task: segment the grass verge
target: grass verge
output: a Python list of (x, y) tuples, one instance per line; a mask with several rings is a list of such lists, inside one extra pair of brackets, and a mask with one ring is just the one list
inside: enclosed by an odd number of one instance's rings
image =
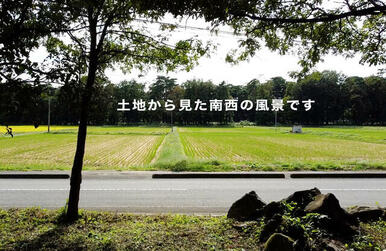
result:
[(153, 168), (158, 169), (163, 169), (180, 170), (178, 169), (184, 170), (187, 166), (186, 158), (184, 151), (178, 132), (174, 127), (173, 129), (166, 137), (165, 135), (164, 141), (161, 145), (159, 150), (158, 157), (154, 163)]
[[(368, 170), (377, 171), (386, 171), (386, 164), (384, 163), (351, 162), (344, 163), (328, 162), (283, 162), (261, 163), (251, 162), (237, 163), (215, 160), (204, 160), (200, 161), (189, 159), (176, 162), (160, 164), (156, 164), (145, 169), (150, 171), (165, 170), (179, 172), (183, 171), (198, 172), (218, 172), (241, 171), (370, 171)], [(134, 168), (130, 170), (144, 170), (143, 167)]]
[[(61, 211), (44, 210), (36, 208), (22, 209), (0, 210), (0, 250), (123, 250), (244, 250), (260, 250), (263, 244), (258, 241), (263, 222), (253, 222), (241, 224), (228, 219), (224, 216), (217, 217), (177, 215), (157, 215), (149, 216), (100, 212), (82, 211), (80, 220), (69, 226), (58, 221)], [(386, 221), (380, 221), (362, 225), (361, 236), (346, 245), (357, 250), (380, 250), (385, 249)]]

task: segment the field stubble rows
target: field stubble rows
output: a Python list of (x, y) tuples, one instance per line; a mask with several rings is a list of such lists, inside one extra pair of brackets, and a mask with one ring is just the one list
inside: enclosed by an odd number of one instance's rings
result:
[[(254, 165), (261, 166), (278, 163), (284, 165), (295, 163), (311, 164), (328, 163), (357, 165), (361, 163), (374, 164), (382, 169), (386, 169), (386, 127), (370, 127), (356, 128), (352, 127), (336, 128), (304, 128), (304, 134), (289, 134), (289, 128), (256, 127), (234, 128), (213, 128), (183, 127), (173, 130), (170, 134), (171, 128), (165, 127), (89, 127), (84, 165), (86, 169), (167, 169), (179, 162), (187, 161), (191, 163), (198, 163), (212, 161), (218, 161), (225, 164), (219, 170), (230, 164), (237, 164), (242, 167), (246, 165)], [(12, 139), (5, 137), (0, 137), (0, 169), (71, 169), (76, 143), (76, 127), (52, 127), (53, 134), (40, 133), (31, 126), (16, 126), (19, 132), (23, 131), (20, 135)], [(189, 170), (185, 163), (176, 169)], [(32, 132), (37, 134), (22, 135), (24, 132)]]
[[(155, 155), (168, 130), (167, 128), (141, 128), (137, 129), (133, 128), (95, 128), (91, 127), (87, 138), (84, 165), (86, 169), (127, 169), (131, 167), (138, 167), (147, 165), (151, 162)], [(0, 169), (66, 169), (71, 168), (76, 146), (76, 130), (72, 128), (62, 128), (50, 134), (32, 134), (19, 136), (12, 139), (4, 137), (0, 139), (1, 144), (0, 151)]]
[(180, 133), (185, 152), (189, 159), (214, 160), (237, 163), (238, 162), (273, 163), (321, 163), (325, 162), (346, 163), (377, 163), (384, 166), (386, 162), (386, 129), (380, 130), (376, 127), (363, 129), (350, 129), (345, 133), (343, 128), (324, 128), (324, 132), (319, 128), (314, 128), (306, 129), (304, 134), (295, 134), (289, 133), (289, 128), (281, 128), (248, 127), (244, 128), (180, 128)]

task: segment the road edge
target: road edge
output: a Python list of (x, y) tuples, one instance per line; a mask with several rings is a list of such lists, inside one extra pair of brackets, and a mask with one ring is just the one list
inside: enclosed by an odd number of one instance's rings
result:
[[(364, 171), (350, 172), (346, 171), (336, 172), (300, 172), (302, 171), (296, 172), (182, 172), (160, 171), (83, 171), (82, 176), (87, 179), (103, 179), (108, 178), (131, 179), (195, 179), (199, 178), (203, 179), (208, 178), (208, 179), (221, 178), (238, 178), (242, 179), (249, 178), (290, 178), (294, 179), (317, 178), (386, 178), (386, 172), (372, 171)], [(67, 171), (51, 171), (53, 172), (35, 171), (22, 172), (12, 171), (0, 171), (0, 179), (69, 179), (71, 174)]]
[(39, 174), (35, 173), (0, 173), (0, 179), (69, 179), (71, 175), (67, 174), (63, 174), (43, 173)]
[(171, 178), (285, 178), (285, 174), (283, 173), (249, 173), (245, 172), (241, 173), (211, 173), (199, 172), (195, 173), (191, 172), (187, 173), (183, 172), (179, 173), (174, 173), (170, 172), (172, 173), (156, 173), (152, 175), (153, 180), (154, 179)]
[(386, 172), (310, 172), (308, 173), (292, 173), (290, 174), (290, 178), (295, 178), (293, 179), (302, 178), (386, 178)]

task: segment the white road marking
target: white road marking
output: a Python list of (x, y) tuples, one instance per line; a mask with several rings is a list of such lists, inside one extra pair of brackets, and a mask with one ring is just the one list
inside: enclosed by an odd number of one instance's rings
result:
[[(180, 188), (182, 189), (174, 188), (159, 188), (161, 189), (153, 188), (148, 188), (150, 189), (144, 188), (89, 188), (91, 189), (85, 188), (87, 189), (81, 189), (81, 191), (187, 191), (192, 189), (188, 189)], [(67, 188), (14, 188), (10, 188), (8, 189), (0, 189), (0, 191), (68, 191), (71, 189)], [(366, 188), (362, 189), (358, 188), (347, 188), (343, 189), (337, 188), (326, 188), (324, 189), (322, 188), (319, 190), (324, 191), (386, 191), (386, 188)], [(209, 190), (213, 190), (214, 189), (209, 189)]]
[(355, 189), (321, 189), (319, 190), (326, 191), (386, 191), (386, 188), (382, 188), (366, 189), (359, 189), (353, 188)]
[[(109, 188), (105, 189), (81, 189), (81, 191), (186, 191), (189, 189), (176, 189), (172, 188), (168, 189), (150, 189), (142, 188), (138, 189), (134, 188), (118, 188), (116, 189)], [(63, 188), (45, 189), (40, 189), (30, 188), (32, 189), (26, 188), (20, 189), (14, 188), (16, 189), (0, 189), (0, 191), (68, 191), (71, 189), (67, 188)]]
[(178, 206), (180, 205), (172, 206), (151, 206), (153, 205), (145, 206), (133, 206), (129, 205), (125, 206), (119, 206), (119, 205), (117, 206), (110, 207), (108, 206), (95, 207), (91, 206), (89, 207), (85, 206), (88, 208), (130, 208), (128, 209), (133, 208), (167, 208), (176, 209), (193, 208), (215, 208), (224, 209), (224, 208), (228, 209), (228, 207), (214, 206), (188, 206)]
[[(123, 206), (119, 205), (115, 206), (84, 206), (80, 205), (81, 210), (82, 209), (133, 209), (152, 209), (150, 208), (159, 209), (190, 209), (194, 208), (201, 209), (214, 209), (228, 211), (229, 207), (227, 206), (175, 206), (151, 206), (153, 205), (145, 206), (130, 206), (132, 205)], [(15, 205), (6, 205), (8, 204), (0, 206), (2, 209), (7, 208), (15, 208)], [(46, 206), (43, 208), (60, 208), (61, 206)], [(20, 206), (22, 208), (27, 206)]]

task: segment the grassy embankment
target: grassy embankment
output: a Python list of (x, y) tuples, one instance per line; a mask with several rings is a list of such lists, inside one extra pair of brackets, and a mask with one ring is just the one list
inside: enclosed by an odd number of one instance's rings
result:
[[(258, 250), (263, 246), (259, 241), (259, 236), (263, 222), (257, 222), (241, 225), (223, 216), (217, 217), (177, 215), (155, 215), (151, 216), (98, 212), (82, 211), (80, 220), (70, 225), (60, 223), (60, 211), (54, 211), (32, 208), (26, 209), (0, 210), (0, 250), (36, 250), (40, 249), (49, 250), (140, 250), (148, 249), (157, 250)], [(380, 221), (361, 225), (361, 236), (357, 236), (352, 243), (346, 243), (348, 248), (355, 248), (355, 250), (381, 250), (386, 248), (386, 243), (384, 237), (386, 233), (386, 222)]]
[[(228, 171), (239, 170), (254, 171), (287, 170), (291, 171), (300, 170), (386, 170), (386, 127), (339, 127), (305, 128), (303, 134), (289, 134), (290, 128), (282, 127), (277, 128), (267, 127), (221, 128), (180, 127), (172, 132), (170, 127), (94, 127), (90, 126), (88, 132), (85, 160), (85, 170), (160, 170), (189, 171)], [(32, 126), (14, 126), (15, 138), (0, 137), (0, 170), (30, 170), (53, 169), (70, 169), (76, 144), (76, 127), (52, 127), (52, 134), (40, 133), (45, 130), (44, 126), (39, 127), (37, 132)]]

